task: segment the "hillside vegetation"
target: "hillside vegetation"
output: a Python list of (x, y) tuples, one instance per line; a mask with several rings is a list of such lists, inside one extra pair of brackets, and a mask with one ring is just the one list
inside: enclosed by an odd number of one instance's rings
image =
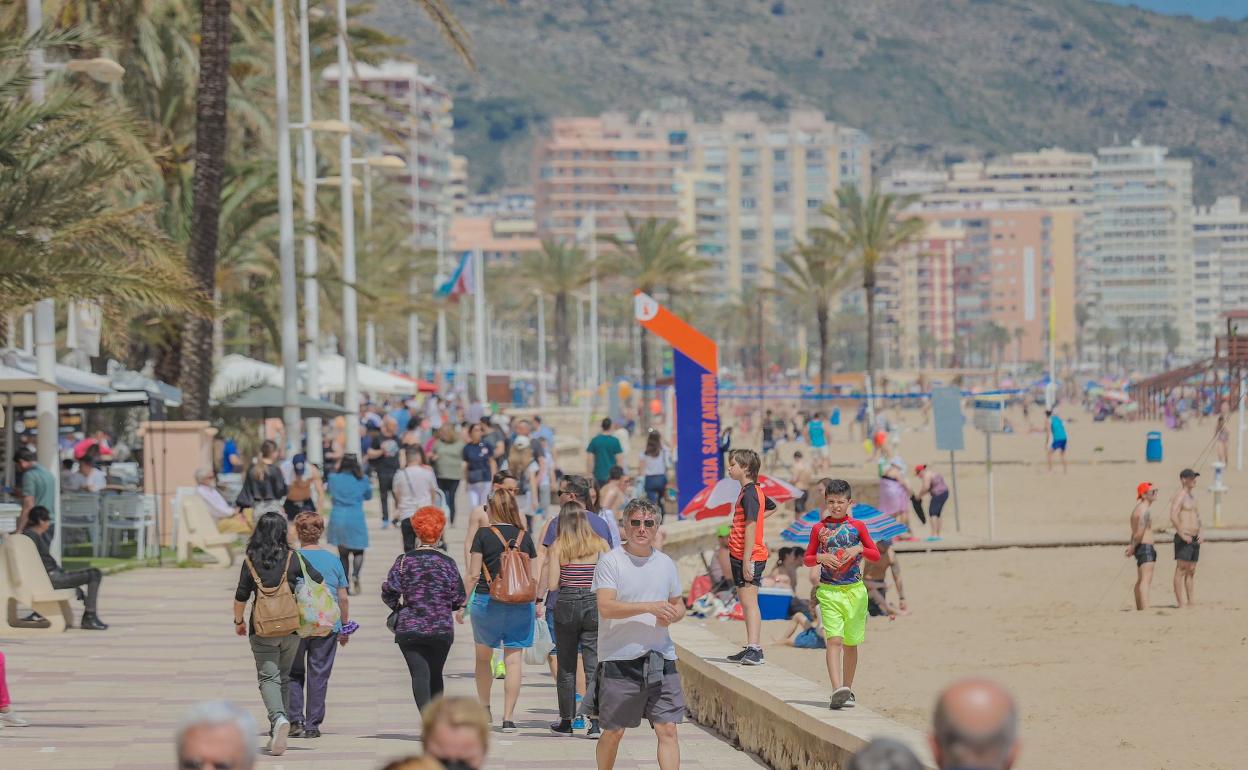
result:
[(480, 190), (528, 182), (530, 137), (552, 116), (657, 107), (665, 97), (684, 97), (700, 116), (714, 116), (725, 110), (752, 109), (772, 115), (800, 105), (821, 109), (835, 119), (867, 130), (878, 143), (877, 163), (937, 162), (1051, 145), (1086, 151), (1135, 136), (1170, 146), (1174, 155), (1193, 159), (1198, 197), (1242, 192), (1248, 168), (1248, 22), (1204, 22), (1086, 0), (521, 0), (454, 0), (452, 5), (471, 34), (480, 72), (474, 76), (455, 60), (411, 0), (382, 0), (373, 20), (414, 41), (407, 51), (455, 89), (458, 150), (470, 156), (471, 186)]

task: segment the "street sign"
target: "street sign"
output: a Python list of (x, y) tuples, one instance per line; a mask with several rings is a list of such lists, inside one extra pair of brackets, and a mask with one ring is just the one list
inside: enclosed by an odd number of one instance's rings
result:
[(995, 433), (1004, 431), (1004, 401), (999, 399), (975, 399), (972, 404), (973, 408), (973, 423), (976, 428), (986, 433)]
[(960, 389), (955, 387), (934, 387), (932, 391), (932, 402), (936, 447), (939, 451), (960, 451), (965, 448), (963, 431), (965, 420), (962, 410), (962, 399)]

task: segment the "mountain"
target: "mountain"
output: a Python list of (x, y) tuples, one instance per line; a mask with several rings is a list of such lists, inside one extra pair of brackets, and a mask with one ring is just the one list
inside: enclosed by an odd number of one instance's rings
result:
[(775, 115), (797, 105), (819, 108), (837, 121), (867, 130), (876, 141), (878, 165), (933, 163), (1055, 145), (1083, 151), (1139, 136), (1193, 160), (1198, 198), (1243, 192), (1248, 174), (1248, 22), (1198, 21), (1090, 0), (572, 0), (460, 0), (450, 3), (469, 33), (480, 70), (475, 75), (456, 59), (412, 0), (381, 0), (371, 20), (412, 41), (407, 52), (454, 88), (457, 148), (470, 158), (470, 185), (477, 190), (528, 184), (530, 139), (551, 117), (657, 107), (665, 97), (683, 97), (701, 117), (744, 108)]

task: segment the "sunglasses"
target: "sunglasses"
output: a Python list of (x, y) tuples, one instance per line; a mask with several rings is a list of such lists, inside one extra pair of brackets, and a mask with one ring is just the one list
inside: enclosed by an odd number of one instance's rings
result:
[(180, 759), (179, 764), (180, 770), (235, 770), (241, 766), (234, 762), (225, 761), (223, 762), (213, 762), (197, 759)]
[(653, 519), (647, 519), (643, 520), (635, 519), (630, 519), (629, 523), (632, 527), (637, 528), (643, 527), (647, 529), (651, 529), (657, 527), (657, 522)]

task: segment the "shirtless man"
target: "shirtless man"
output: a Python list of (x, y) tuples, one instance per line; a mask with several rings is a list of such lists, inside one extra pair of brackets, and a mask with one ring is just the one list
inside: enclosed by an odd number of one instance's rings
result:
[[(464, 543), (465, 565), (470, 561), (470, 549), (477, 530), (481, 527), (489, 527), (489, 517), (485, 507), (485, 499), (481, 504), (472, 509), (469, 515)], [(518, 482), (515, 476), (508, 470), (503, 470), (495, 473), (492, 479), (491, 495), (501, 490), (506, 490), (515, 495), (518, 489)]]
[(809, 493), (813, 478), (813, 474), (811, 466), (800, 451), (795, 451), (793, 456), (792, 473), (791, 483), (802, 492), (801, 496), (795, 499), (794, 504), (795, 516), (799, 518), (807, 512), (806, 504), (809, 500)]
[[(904, 616), (909, 614), (904, 594), (900, 567), (897, 556), (890, 540), (885, 540), (877, 543), (881, 558), (875, 562), (865, 562), (863, 569), (863, 579), (868, 595), (868, 615), (873, 616), (887, 616), (892, 620), (900, 615)], [(897, 590), (899, 604), (896, 608), (886, 600), (886, 578), (890, 570)]]
[(1191, 469), (1184, 469), (1180, 474), (1181, 489), (1172, 499), (1170, 507), (1170, 520), (1175, 530), (1174, 540), (1176, 565), (1174, 577), (1174, 587), (1178, 608), (1190, 606), (1194, 601), (1194, 577), (1199, 556), (1200, 546), (1203, 542), (1202, 527), (1193, 491), (1199, 474)]
[(1151, 507), (1157, 496), (1157, 487), (1145, 481), (1137, 486), (1137, 502), (1130, 516), (1131, 539), (1126, 551), (1126, 556), (1135, 556), (1137, 563), (1137, 579), (1134, 590), (1135, 601), (1137, 610), (1147, 609), (1149, 605), (1149, 591), (1157, 557), (1151, 525)]

